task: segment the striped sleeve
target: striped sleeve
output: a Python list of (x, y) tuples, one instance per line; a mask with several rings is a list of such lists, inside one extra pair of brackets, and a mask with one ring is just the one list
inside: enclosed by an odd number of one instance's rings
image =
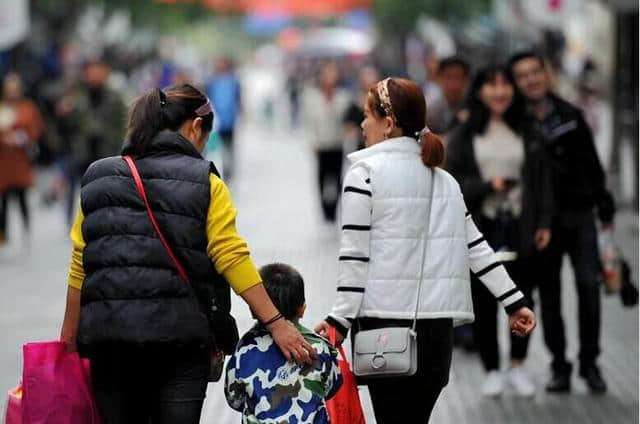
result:
[(509, 314), (526, 305), (526, 300), (523, 294), (517, 287), (510, 277), (496, 254), (490, 246), (476, 226), (470, 214), (466, 213), (466, 230), (470, 264), (471, 270), (491, 292), (502, 305), (507, 313)]
[(337, 288), (337, 298), (332, 311), (327, 319), (329, 323), (337, 328), (345, 337), (351, 325), (350, 320), (355, 318), (360, 308), (364, 295), (369, 263), (369, 247), (371, 223), (372, 201), (372, 193), (367, 169), (361, 166), (352, 167), (345, 177), (342, 199), (342, 230), (339, 254), (339, 272)]

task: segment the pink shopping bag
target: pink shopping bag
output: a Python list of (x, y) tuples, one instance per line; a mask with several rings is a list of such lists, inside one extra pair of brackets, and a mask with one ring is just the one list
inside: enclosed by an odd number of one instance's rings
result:
[(92, 391), (89, 364), (88, 360), (80, 358), (76, 352), (72, 353), (65, 352), (65, 343), (60, 341), (30, 343), (23, 345), (23, 355), (24, 359), (23, 370), (22, 424), (100, 424), (100, 418)]
[(18, 386), (8, 391), (8, 399), (6, 407), (5, 424), (22, 424), (22, 385), (18, 385)]

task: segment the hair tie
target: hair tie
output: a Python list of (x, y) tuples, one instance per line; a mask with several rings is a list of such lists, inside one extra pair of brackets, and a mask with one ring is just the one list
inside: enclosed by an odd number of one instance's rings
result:
[(419, 142), (420, 141), (421, 141), (423, 137), (430, 133), (431, 133), (431, 131), (428, 126), (424, 125), (426, 126), (421, 130), (416, 132), (415, 135)]

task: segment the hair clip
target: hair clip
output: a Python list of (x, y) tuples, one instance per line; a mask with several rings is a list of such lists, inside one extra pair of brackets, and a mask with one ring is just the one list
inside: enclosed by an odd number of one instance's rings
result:
[(206, 102), (195, 110), (195, 114), (199, 117), (205, 116), (212, 112), (212, 109), (211, 104), (208, 98), (207, 98)]
[(391, 117), (394, 122), (397, 122), (393, 109), (388, 89), (388, 83), (391, 79), (389, 77), (379, 82), (378, 83), (376, 89), (381, 102), (381, 106), (387, 115), (387, 116)]
[(157, 90), (159, 91), (160, 103), (161, 107), (165, 106), (166, 104), (167, 99), (166, 94), (163, 90), (159, 89)]

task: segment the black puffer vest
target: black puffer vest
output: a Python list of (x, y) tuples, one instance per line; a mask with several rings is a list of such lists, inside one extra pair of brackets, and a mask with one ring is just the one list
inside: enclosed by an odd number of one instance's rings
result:
[(180, 277), (155, 232), (127, 165), (121, 157), (110, 157), (93, 163), (82, 178), (81, 205), (85, 216), (82, 231), (86, 245), (83, 256), (83, 262), (86, 275), (81, 294), (81, 315), (77, 344), (86, 352), (90, 352), (92, 346), (105, 342), (148, 343), (165, 342), (179, 344), (208, 342), (208, 322), (200, 307), (216, 287), (227, 295), (217, 301), (225, 310), (230, 308), (229, 286), (217, 272), (207, 254), (206, 218), (210, 201), (209, 172), (216, 172), (211, 162), (205, 161), (189, 142), (177, 133), (162, 132), (154, 140), (148, 153), (135, 159), (151, 207), (160, 227), (168, 242), (188, 273), (194, 290), (188, 287)]

